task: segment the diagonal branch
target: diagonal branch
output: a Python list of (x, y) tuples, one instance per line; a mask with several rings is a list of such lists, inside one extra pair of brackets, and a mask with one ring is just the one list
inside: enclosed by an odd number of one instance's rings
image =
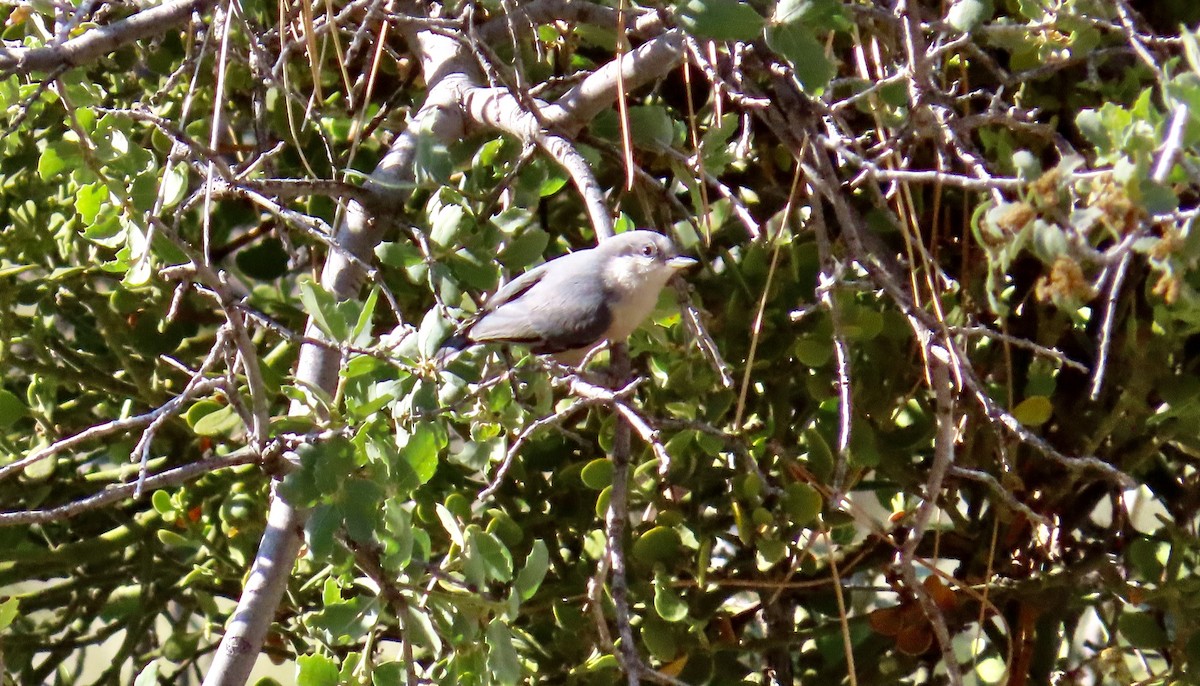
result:
[(145, 10), (110, 25), (90, 30), (77, 37), (58, 45), (33, 48), (0, 48), (0, 74), (28, 73), (80, 66), (95, 60), (123, 46), (136, 41), (163, 35), (171, 27), (184, 22), (194, 13), (205, 11), (214, 0), (178, 0), (154, 8)]
[(258, 450), (250, 448), (243, 448), (226, 456), (204, 459), (165, 471), (137, 482), (111, 487), (77, 501), (49, 509), (0, 512), (0, 527), (20, 525), (39, 524), (67, 519), (87, 511), (97, 509), (132, 496), (138, 489), (153, 490), (181, 483), (218, 470), (253, 463), (259, 460)]

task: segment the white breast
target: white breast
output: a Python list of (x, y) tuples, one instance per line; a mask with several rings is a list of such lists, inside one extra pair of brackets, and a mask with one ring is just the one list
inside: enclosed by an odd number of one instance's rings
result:
[(619, 304), (611, 305), (612, 322), (604, 337), (612, 341), (622, 341), (638, 328), (641, 324), (654, 309), (661, 291), (673, 272), (664, 269), (661, 273), (656, 273), (649, 276), (649, 280), (628, 291), (626, 297), (620, 299)]

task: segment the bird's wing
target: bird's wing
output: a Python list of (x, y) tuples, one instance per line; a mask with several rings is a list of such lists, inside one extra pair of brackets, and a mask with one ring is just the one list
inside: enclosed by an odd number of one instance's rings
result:
[(595, 293), (592, 297), (585, 297), (581, 290), (568, 283), (556, 289), (560, 299), (552, 314), (534, 311), (529, 318), (539, 333), (539, 341), (530, 348), (536, 353), (547, 354), (592, 347), (602, 338), (612, 323), (612, 311), (604, 298)]
[(476, 328), (506, 303), (517, 299), (542, 280), (546, 273), (545, 263), (522, 274), (502, 287), (485, 302), (483, 306), (474, 316), (459, 327), (457, 332), (443, 345), (461, 349), (471, 344), (493, 340), (509, 340), (516, 341), (520, 339), (501, 336), (495, 337), (489, 333), (489, 326), (485, 325), (476, 333)]
[(495, 310), (506, 303), (519, 298), (543, 279), (547, 272), (547, 262), (525, 272), (502, 287), (486, 301), (481, 311), (483, 315)]
[[(504, 287), (487, 302), (484, 314), (465, 332), (475, 342), (498, 341), (529, 344), (535, 353), (550, 353), (590, 346), (599, 340), (610, 325), (612, 315), (604, 299), (604, 294), (584, 285), (591, 276), (588, 268), (576, 269), (578, 265), (556, 264), (556, 269), (547, 270), (544, 265), (523, 275)], [(571, 255), (559, 260), (572, 260)]]

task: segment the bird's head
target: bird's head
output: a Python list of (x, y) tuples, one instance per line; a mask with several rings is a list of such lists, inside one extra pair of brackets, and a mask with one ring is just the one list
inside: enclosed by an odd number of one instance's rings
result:
[(667, 236), (649, 230), (637, 230), (620, 234), (601, 242), (597, 249), (605, 261), (603, 267), (605, 279), (609, 287), (626, 292), (647, 288), (660, 289), (677, 272), (697, 263), (695, 259), (680, 255), (672, 242)]

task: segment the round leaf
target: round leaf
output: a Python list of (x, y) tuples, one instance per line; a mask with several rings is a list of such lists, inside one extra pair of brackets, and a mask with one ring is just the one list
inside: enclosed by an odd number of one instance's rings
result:
[(679, 24), (687, 31), (698, 37), (720, 40), (739, 40), (748, 41), (757, 38), (761, 33), (765, 20), (750, 4), (736, 0), (689, 0), (679, 8)]
[(678, 559), (681, 542), (680, 534), (671, 528), (660, 526), (651, 529), (640, 536), (633, 544), (633, 554), (635, 558), (647, 564), (672, 561)]

